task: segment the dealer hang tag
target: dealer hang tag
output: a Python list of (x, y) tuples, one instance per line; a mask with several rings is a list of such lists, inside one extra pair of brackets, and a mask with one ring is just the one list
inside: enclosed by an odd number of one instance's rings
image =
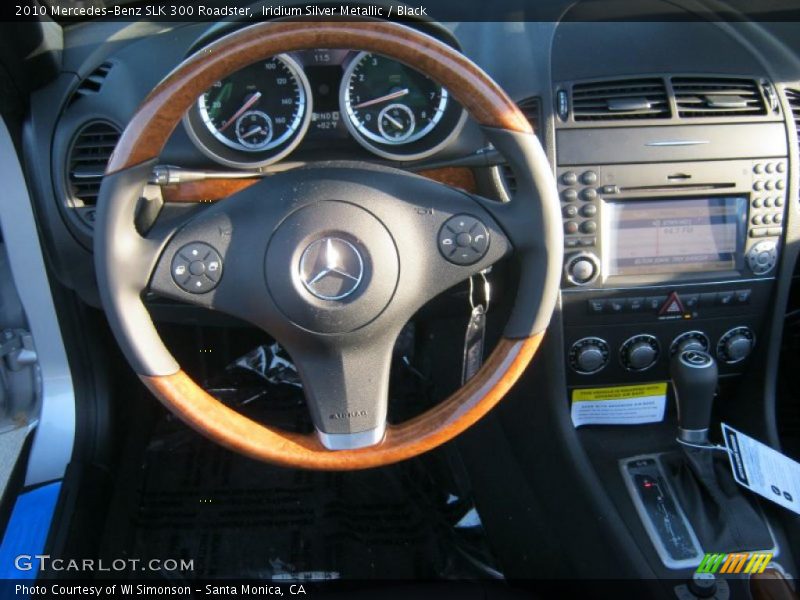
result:
[(800, 464), (770, 447), (738, 431), (722, 422), (722, 434), (728, 454), (734, 478), (740, 485), (765, 498), (800, 515)]

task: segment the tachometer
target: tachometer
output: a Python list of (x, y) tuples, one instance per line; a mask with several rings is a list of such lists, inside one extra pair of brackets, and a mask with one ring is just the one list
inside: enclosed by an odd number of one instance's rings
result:
[(380, 156), (397, 160), (418, 159), (436, 152), (457, 133), (464, 120), (464, 112), (449, 96), (447, 90), (426, 76), (408, 66), (380, 55), (362, 52), (356, 55), (347, 66), (341, 86), (340, 97), (346, 124), (352, 135), (363, 145)]
[(286, 156), (299, 142), (308, 126), (311, 114), (309, 84), (301, 68), (290, 56), (282, 55), (247, 66), (217, 82), (200, 97), (185, 119), (189, 133), (202, 151), (219, 162), (233, 166), (262, 166)]

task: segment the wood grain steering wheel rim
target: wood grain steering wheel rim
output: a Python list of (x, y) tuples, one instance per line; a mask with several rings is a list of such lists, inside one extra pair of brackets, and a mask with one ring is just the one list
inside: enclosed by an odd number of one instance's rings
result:
[[(177, 124), (196, 98), (220, 78), (256, 61), (281, 53), (314, 48), (344, 48), (376, 52), (413, 66), (446, 87), (480, 126), (522, 135), (523, 141), (533, 137), (531, 126), (514, 102), (481, 70), (461, 54), (430, 37), (399, 24), (380, 22), (273, 22), (254, 25), (219, 40), (183, 62), (149, 94), (127, 126), (109, 164), (106, 177), (101, 194), (98, 222), (110, 222), (115, 218), (114, 187), (119, 179), (143, 177), (147, 166), (157, 158)], [(323, 446), (316, 436), (281, 431), (251, 420), (209, 395), (175, 364), (154, 374), (128, 357), (143, 382), (167, 408), (200, 433), (223, 446), (255, 459), (289, 467), (329, 470), (354, 470), (386, 465), (421, 454), (454, 438), (481, 418), (502, 399), (531, 361), (545, 333), (541, 318), (537, 330), (501, 340), (475, 377), (444, 401), (422, 415), (398, 425), (389, 425), (382, 442), (367, 448), (331, 451)], [(98, 230), (95, 244), (100, 290), (109, 319), (121, 345), (136, 345), (135, 332), (125, 331), (118, 301), (109, 295), (118, 261), (128, 260), (130, 249), (116, 252), (111, 245), (125, 245), (127, 238)], [(546, 258), (550, 266), (561, 262), (560, 226), (556, 235), (539, 241), (539, 251), (557, 246)], [(557, 218), (558, 204), (554, 184), (546, 180), (545, 226)], [(559, 278), (548, 272), (548, 298), (537, 306), (548, 320), (555, 301), (552, 282)], [(141, 296), (141, 290), (131, 289), (131, 296)], [(136, 311), (147, 311), (137, 305)]]

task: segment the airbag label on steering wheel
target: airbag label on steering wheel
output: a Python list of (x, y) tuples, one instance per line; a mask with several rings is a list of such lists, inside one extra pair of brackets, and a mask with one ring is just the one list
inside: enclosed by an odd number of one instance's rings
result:
[(589, 388), (573, 389), (572, 394), (571, 416), (575, 428), (585, 425), (632, 425), (658, 422), (663, 421), (666, 403), (667, 382), (646, 384), (597, 388)]

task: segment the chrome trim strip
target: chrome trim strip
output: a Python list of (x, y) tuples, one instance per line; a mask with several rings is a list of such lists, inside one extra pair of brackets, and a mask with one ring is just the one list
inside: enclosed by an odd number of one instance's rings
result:
[(666, 141), (661, 141), (647, 142), (644, 146), (655, 147), (664, 147), (683, 146), (702, 145), (711, 143), (707, 140), (670, 140)]
[(377, 428), (361, 432), (341, 434), (330, 434), (317, 430), (317, 434), (322, 445), (329, 450), (350, 450), (372, 446), (377, 444), (383, 440), (385, 433), (386, 426), (385, 423)]
[(700, 445), (704, 446), (708, 445), (708, 428), (693, 430), (678, 427), (678, 441), (694, 445)]

